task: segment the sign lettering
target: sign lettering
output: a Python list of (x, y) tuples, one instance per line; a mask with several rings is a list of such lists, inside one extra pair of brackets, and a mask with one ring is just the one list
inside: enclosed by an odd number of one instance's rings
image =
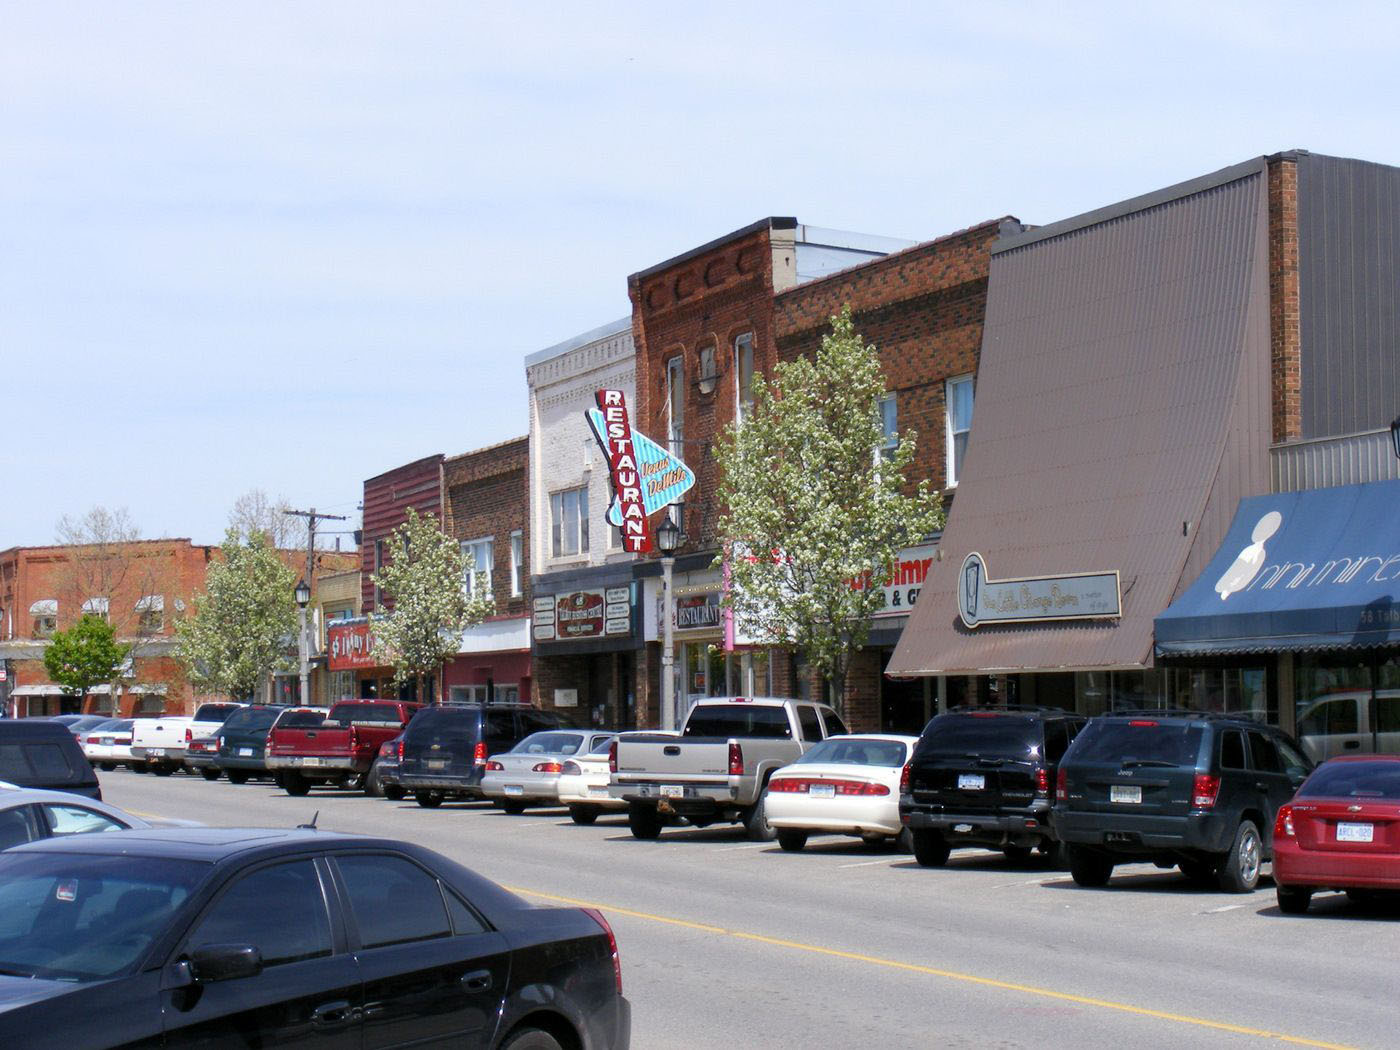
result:
[(972, 629), (986, 623), (1112, 618), (1121, 617), (1119, 578), (1117, 571), (997, 580), (989, 579), (984, 559), (978, 552), (971, 552), (965, 559), (959, 576), (958, 593), (959, 614), (964, 625)]

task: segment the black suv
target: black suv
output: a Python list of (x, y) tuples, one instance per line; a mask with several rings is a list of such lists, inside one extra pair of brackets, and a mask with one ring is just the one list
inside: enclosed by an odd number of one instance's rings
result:
[(518, 741), (535, 732), (571, 726), (571, 722), (552, 712), (543, 711), (526, 704), (441, 704), (420, 709), (401, 736), (396, 783), (406, 792), (412, 792), (420, 807), (434, 808), (448, 798), (482, 798), (480, 782), (488, 756), (511, 749)]
[(1081, 887), (1106, 885), (1116, 863), (1149, 860), (1161, 867), (1177, 866), (1193, 882), (1218, 885), (1228, 892), (1250, 892), (1257, 884), (1261, 864), (1271, 857), (1274, 817), (1313, 768), (1296, 742), (1280, 731), (1243, 715), (1145, 711), (1116, 713), (1092, 718), (1063, 759), (1059, 770), (1053, 816), (1055, 831), (1066, 846), (1071, 873)]
[(974, 846), (1001, 849), (1010, 860), (1025, 860), (1036, 846), (1049, 856), (1057, 855), (1056, 841), (1049, 823), (1050, 795), (1058, 762), (1086, 721), (1084, 716), (1054, 708), (958, 708), (930, 720), (906, 768), (899, 807), (902, 824), (911, 830), (916, 858), (924, 867), (945, 865), (951, 849)]
[(23, 787), (66, 791), (100, 800), (102, 796), (96, 775), (72, 732), (64, 724), (38, 719), (0, 719), (0, 779)]

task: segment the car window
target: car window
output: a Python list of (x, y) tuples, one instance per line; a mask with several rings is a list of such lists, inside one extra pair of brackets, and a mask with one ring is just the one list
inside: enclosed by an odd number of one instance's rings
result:
[(0, 780), (32, 781), (36, 779), (45, 780), (68, 780), (77, 776), (62, 745), (56, 742), (36, 741), (26, 741), (0, 744)]
[(817, 763), (862, 765), (892, 767), (902, 767), (906, 760), (906, 746), (903, 742), (845, 737), (839, 737), (827, 740), (810, 749), (798, 759), (797, 763), (813, 764)]
[(0, 851), (40, 838), (40, 832), (34, 817), (32, 806), (17, 806), (0, 811)]
[(519, 713), (522, 731), (526, 734), (542, 732), (559, 728), (561, 722), (555, 717), (543, 712), (532, 710), (524, 710)]
[(1312, 768), (1312, 763), (1288, 740), (1277, 738), (1275, 742), (1286, 771), (1291, 776), (1306, 775)]
[(1024, 757), (1038, 754), (1043, 745), (1040, 719), (1022, 714), (1006, 714), (990, 712), (950, 713), (935, 717), (925, 729), (919, 747), (920, 754), (963, 755), (994, 755)]
[(1351, 697), (1342, 697), (1319, 702), (1307, 710), (1298, 723), (1298, 736), (1308, 736), (1353, 734), (1359, 731), (1357, 698)]
[(1252, 764), (1254, 769), (1263, 772), (1283, 774), (1284, 770), (1283, 763), (1273, 740), (1264, 733), (1251, 731), (1249, 735)]
[(319, 876), (312, 861), (302, 860), (268, 866), (241, 877), (216, 900), (197, 925), (188, 942), (190, 949), (209, 944), (251, 944), (261, 951), (264, 966), (273, 966), (330, 955), (332, 949), (331, 932)]
[(1174, 766), (1195, 767), (1198, 762), (1204, 737), (1203, 726), (1199, 723), (1179, 723), (1163, 722), (1150, 718), (1091, 720), (1080, 731), (1066, 755), (1066, 761), (1117, 763), (1132, 761), (1169, 764)]
[(1384, 733), (1392, 733), (1400, 731), (1400, 697), (1378, 696), (1376, 700), (1377, 710), (1377, 731)]
[(703, 705), (693, 708), (683, 730), (683, 736), (734, 737), (746, 737), (790, 739), (792, 735), (786, 708), (778, 706), (753, 706), (735, 704), (731, 705)]
[(1244, 734), (1237, 730), (1225, 730), (1221, 735), (1220, 766), (1224, 769), (1241, 769), (1246, 768), (1244, 742)]
[(451, 920), (453, 932), (457, 936), (482, 932), (487, 928), (476, 914), (452, 892), (448, 891), (445, 895)]
[(359, 702), (348, 704), (333, 705), (325, 719), (325, 725), (345, 727), (354, 724), (399, 726), (404, 722), (398, 705), (391, 703), (368, 703)]
[(487, 711), (484, 716), (485, 722), (485, 735), (488, 740), (509, 740), (517, 738), (516, 722), (513, 714), (508, 711)]
[(579, 733), (553, 732), (539, 732), (523, 739), (512, 749), (512, 753), (521, 754), (553, 754), (572, 755), (578, 752), (584, 743), (585, 737)]
[(125, 829), (128, 825), (97, 811), (82, 806), (46, 803), (41, 806), (53, 835), (58, 836), (84, 833), (117, 831)]
[(1346, 761), (1327, 763), (1319, 767), (1298, 791), (1298, 797), (1375, 799), (1392, 800), (1400, 799), (1400, 762), (1388, 761)]
[(452, 929), (437, 880), (422, 869), (402, 857), (375, 855), (342, 855), (335, 858), (349, 897), (363, 947), (371, 948), (451, 936)]
[(276, 728), (315, 728), (320, 726), (324, 723), (325, 713), (321, 711), (290, 709), (280, 714), (275, 721)]
[(225, 720), (237, 711), (241, 710), (241, 705), (226, 703), (206, 703), (199, 706), (194, 715), (194, 721), (201, 722), (221, 722)]
[[(282, 708), (250, 708), (240, 710), (230, 715), (222, 725), (222, 729), (229, 733), (241, 731), (256, 732), (269, 730), (284, 712)], [(313, 725), (319, 725), (324, 717), (316, 713)]]
[(815, 708), (804, 706), (799, 706), (797, 711), (802, 740), (812, 742), (823, 740), (823, 735), (820, 720)]
[(588, 751), (590, 755), (605, 757), (609, 755), (611, 747), (615, 737), (611, 735), (601, 739)]
[(849, 730), (839, 717), (832, 712), (822, 709), (819, 712), (824, 724), (827, 736), (848, 735)]

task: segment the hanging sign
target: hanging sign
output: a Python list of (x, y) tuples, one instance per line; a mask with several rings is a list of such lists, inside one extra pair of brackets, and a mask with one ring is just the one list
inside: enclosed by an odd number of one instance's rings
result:
[(959, 575), (958, 592), (959, 614), (964, 625), (973, 629), (984, 623), (997, 623), (1106, 618), (1122, 616), (1118, 571), (993, 580), (989, 578), (984, 560), (978, 552), (972, 552), (965, 558)]
[(328, 654), (328, 669), (332, 672), (376, 667), (377, 663), (373, 653), (373, 636), (368, 622), (346, 625), (327, 625)]
[(652, 548), (647, 518), (677, 501), (695, 484), (694, 472), (659, 444), (632, 428), (622, 391), (604, 389), (596, 392), (597, 408), (586, 413), (593, 432), (608, 459), (615, 494), (606, 515), (607, 522), (620, 530), (625, 550), (642, 554)]

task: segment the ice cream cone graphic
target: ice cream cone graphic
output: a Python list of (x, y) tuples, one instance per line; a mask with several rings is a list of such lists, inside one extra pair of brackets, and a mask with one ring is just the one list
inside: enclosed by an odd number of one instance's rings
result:
[(1217, 581), (1214, 588), (1223, 601), (1233, 594), (1242, 590), (1251, 583), (1264, 563), (1266, 555), (1265, 542), (1274, 535), (1282, 524), (1282, 515), (1277, 511), (1271, 511), (1260, 517), (1251, 534), (1252, 543), (1245, 547)]

